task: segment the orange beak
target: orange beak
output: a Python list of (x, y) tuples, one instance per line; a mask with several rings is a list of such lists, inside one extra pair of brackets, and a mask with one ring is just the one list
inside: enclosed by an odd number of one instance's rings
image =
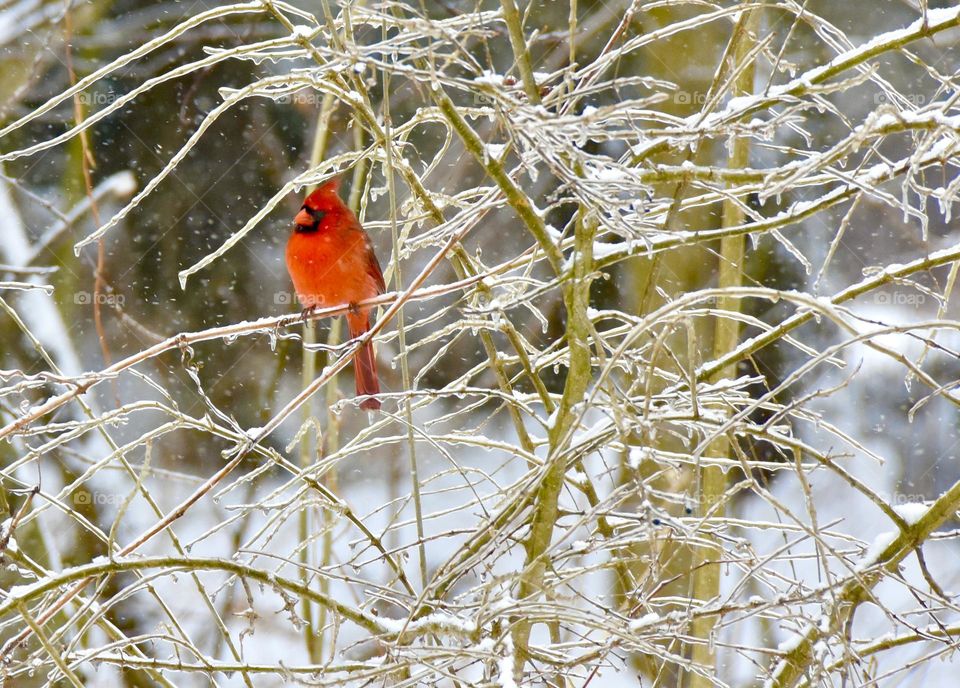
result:
[(315, 223), (312, 217), (305, 209), (301, 209), (294, 219), (295, 225), (299, 226), (310, 227)]

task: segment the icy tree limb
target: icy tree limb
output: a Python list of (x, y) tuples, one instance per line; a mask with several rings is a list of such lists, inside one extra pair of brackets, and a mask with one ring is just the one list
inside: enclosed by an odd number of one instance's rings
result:
[(501, 5), (508, 30), (510, 40), (517, 66), (520, 73), (525, 92), (532, 103), (539, 104), (541, 101), (538, 87), (532, 70), (529, 53), (521, 24), (521, 18), (514, 0), (501, 0)]
[(927, 539), (941, 524), (960, 510), (960, 480), (934, 502), (920, 519), (900, 532), (897, 537), (871, 560), (861, 563), (859, 575), (851, 576), (836, 593), (828, 598), (830, 602), (823, 614), (823, 623), (809, 625), (805, 633), (799, 638), (794, 647), (785, 652), (774, 668), (772, 675), (765, 683), (766, 688), (790, 688), (797, 684), (812, 661), (814, 645), (819, 641), (841, 632), (861, 604), (872, 599), (872, 588), (881, 580), (883, 572), (896, 573), (901, 562), (923, 544)]
[[(744, 12), (734, 28), (722, 70), (731, 72), (734, 77), (733, 91), (736, 98), (752, 92), (755, 72), (754, 61), (748, 56), (756, 42), (761, 14), (756, 8)], [(714, 682), (710, 676), (716, 672), (714, 643), (711, 637), (716, 618), (707, 616), (695, 619), (690, 632), (694, 641), (691, 648), (692, 667), (687, 676), (689, 688), (710, 688)], [(691, 601), (707, 604), (720, 593), (720, 564), (710, 558), (719, 558), (720, 544), (712, 540), (709, 547), (704, 543), (693, 548), (691, 564), (692, 580)], [(725, 510), (723, 501), (727, 481), (725, 472), (718, 466), (704, 465), (699, 467), (700, 508), (703, 518), (723, 518)], [(718, 267), (718, 289), (737, 288), (742, 284), (745, 236), (730, 236), (722, 239)], [(739, 337), (739, 321), (721, 314), (716, 320), (713, 348), (715, 358), (735, 348)], [(734, 138), (727, 168), (738, 169), (749, 166), (750, 141), (746, 136)], [(741, 198), (728, 198), (723, 202), (722, 223), (725, 228), (743, 224), (745, 216)], [(740, 311), (741, 298), (722, 296), (717, 306), (722, 313)], [(729, 439), (725, 436), (717, 439), (710, 448), (711, 456), (725, 456), (730, 453)], [(711, 381), (716, 382), (723, 378), (734, 378), (736, 374), (735, 364), (718, 371)], [(697, 671), (700, 666), (707, 674)]]
[[(589, 315), (591, 275), (593, 270), (593, 248), (597, 227), (596, 218), (582, 205), (578, 211), (575, 233), (575, 243), (570, 275), (562, 284), (567, 320), (566, 340), (569, 350), (569, 368), (560, 402), (552, 416), (548, 434), (549, 452), (536, 495), (534, 509), (530, 524), (530, 534), (525, 543), (526, 557), (519, 581), (518, 599), (527, 600), (542, 593), (543, 580), (548, 561), (547, 552), (550, 546), (558, 515), (558, 502), (568, 464), (567, 448), (576, 427), (576, 407), (582, 403), (591, 379), (591, 326)], [(513, 641), (515, 649), (514, 679), (520, 681), (524, 665), (530, 656), (529, 643), (531, 624), (528, 619), (519, 618), (513, 630)]]

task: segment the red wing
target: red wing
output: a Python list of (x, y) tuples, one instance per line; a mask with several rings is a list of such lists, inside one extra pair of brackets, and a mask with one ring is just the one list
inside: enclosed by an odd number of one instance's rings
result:
[(374, 278), (378, 288), (378, 294), (383, 294), (386, 290), (385, 283), (379, 263), (371, 244), (368, 239), (368, 252), (367, 269), (369, 274)]

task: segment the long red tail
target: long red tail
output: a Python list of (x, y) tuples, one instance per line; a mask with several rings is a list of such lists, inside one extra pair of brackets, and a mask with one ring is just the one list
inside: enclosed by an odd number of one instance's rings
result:
[[(354, 366), (356, 389), (357, 396), (374, 395), (378, 394), (380, 390), (375, 357), (372, 341), (368, 340), (357, 351), (354, 356)], [(366, 332), (369, 328), (369, 317), (367, 313), (347, 313), (348, 326), (351, 338), (355, 338)], [(360, 403), (360, 408), (367, 410), (377, 410), (381, 408), (381, 403), (375, 396), (371, 396)]]

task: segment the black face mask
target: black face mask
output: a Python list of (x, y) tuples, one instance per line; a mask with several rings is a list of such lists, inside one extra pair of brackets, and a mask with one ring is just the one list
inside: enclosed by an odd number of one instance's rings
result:
[(304, 205), (300, 210), (307, 212), (313, 220), (312, 225), (303, 225), (297, 224), (295, 227), (295, 231), (300, 232), (313, 232), (318, 230), (320, 222), (321, 222), (327, 213), (323, 210), (318, 210), (312, 209)]

